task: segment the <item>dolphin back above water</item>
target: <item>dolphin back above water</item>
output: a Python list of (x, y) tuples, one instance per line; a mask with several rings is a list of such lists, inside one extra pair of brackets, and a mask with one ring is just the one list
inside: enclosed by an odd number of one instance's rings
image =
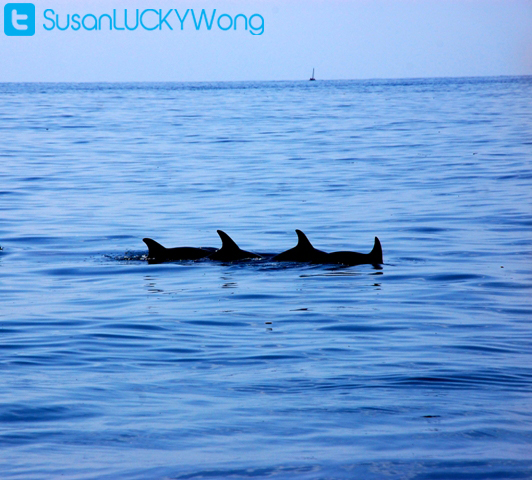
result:
[(144, 243), (148, 246), (148, 261), (152, 263), (158, 263), (183, 260), (197, 260), (207, 258), (220, 261), (229, 262), (247, 259), (258, 259), (262, 258), (261, 256), (241, 249), (238, 246), (225, 232), (218, 230), (217, 231), (222, 241), (222, 245), (221, 249), (207, 248), (185, 247), (167, 248), (152, 239), (148, 238), (143, 239)]
[(155, 263), (159, 263), (168, 261), (189, 260), (196, 260), (207, 257), (212, 254), (213, 250), (193, 247), (187, 247), (167, 248), (155, 241), (149, 238), (144, 238), (143, 241), (148, 247), (148, 261)]
[(298, 242), (296, 246), (286, 251), (274, 256), (272, 259), (273, 261), (300, 262), (308, 262), (321, 263), (320, 260), (324, 259), (327, 253), (313, 247), (313, 246), (306, 236), (302, 231), (295, 229), (298, 238)]
[(379, 238), (375, 237), (373, 249), (370, 253), (366, 254), (348, 251), (340, 251), (327, 254), (324, 258), (323, 263), (328, 263), (341, 264), (350, 266), (366, 264), (378, 265), (383, 263), (383, 256), (381, 244)]
[(261, 256), (241, 249), (238, 246), (226, 233), (220, 230), (216, 230), (222, 241), (222, 247), (218, 250), (210, 255), (209, 258), (212, 260), (217, 260), (227, 262), (242, 260), (247, 259), (258, 259), (262, 258)]
[(327, 253), (315, 248), (302, 231), (296, 230), (298, 237), (298, 244), (294, 247), (273, 257), (272, 261), (295, 262), (307, 262), (317, 264), (339, 264), (351, 266), (365, 264), (379, 265), (383, 263), (383, 257), (381, 244), (378, 238), (375, 237), (374, 245), (372, 251), (367, 254), (349, 251), (342, 251)]
[[(351, 266), (365, 264), (379, 265), (383, 263), (383, 256), (381, 244), (377, 236), (375, 237), (373, 249), (367, 254), (350, 251), (340, 251), (328, 253), (315, 248), (301, 230), (295, 230), (299, 240), (296, 246), (277, 255), (265, 254), (266, 260), (280, 262), (293, 262), (319, 264), (337, 264)], [(142, 239), (148, 247), (148, 262), (153, 263), (159, 263), (171, 261), (208, 259), (225, 262), (229, 262), (253, 259), (262, 259), (263, 256), (243, 250), (223, 231), (217, 230), (223, 244), (220, 249), (202, 247), (204, 248), (186, 247), (168, 248), (149, 238)]]

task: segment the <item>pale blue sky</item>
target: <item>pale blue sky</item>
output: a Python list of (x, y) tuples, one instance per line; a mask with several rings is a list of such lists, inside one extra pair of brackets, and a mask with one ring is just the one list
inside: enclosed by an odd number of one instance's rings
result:
[[(0, 33), (0, 81), (178, 81), (289, 80), (307, 79), (315, 66), (317, 79), (351, 79), (417, 77), (514, 75), (532, 74), (532, 0), (339, 0), (335, 1), (257, 0), (208, 0), (90, 1), (38, 0), (33, 2), (36, 7), (36, 32), (34, 36), (10, 37)], [(230, 16), (260, 14), (264, 19), (264, 34), (255, 36), (242, 29), (223, 31), (214, 24), (213, 29), (196, 31), (190, 15), (184, 20), (182, 32), (175, 13), (167, 18), (174, 31), (165, 26), (160, 30), (110, 31), (108, 26), (100, 31), (44, 29), (43, 24), (52, 25), (42, 17), (46, 9), (53, 9), (64, 26), (67, 14), (92, 15), (113, 14), (113, 8), (118, 12), (119, 26), (123, 25), (123, 10), (127, 9), (132, 26), (137, 8), (141, 11), (151, 8), (165, 13), (174, 8), (182, 15), (192, 8), (198, 16), (203, 7), (210, 18), (216, 8), (215, 20), (224, 13)], [(144, 18), (148, 26), (153, 25), (157, 15), (149, 11)], [(220, 23), (225, 28), (230, 20), (226, 16)], [(260, 25), (260, 18), (255, 16), (255, 26)]]

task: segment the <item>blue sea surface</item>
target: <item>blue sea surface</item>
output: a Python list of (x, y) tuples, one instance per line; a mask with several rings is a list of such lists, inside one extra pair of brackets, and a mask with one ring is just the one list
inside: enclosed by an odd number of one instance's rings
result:
[[(202, 479), (235, 478), (352, 479), (532, 479), (532, 77), (497, 77), (313, 82), (0, 84), (0, 470), (2, 479)], [(257, 261), (225, 263), (206, 260), (148, 264), (144, 236), (168, 246), (220, 247), (217, 229), (225, 230), (245, 251), (278, 253), (296, 245), (298, 228), (321, 250), (370, 252), (375, 235), (383, 242), (384, 264), (349, 267)]]

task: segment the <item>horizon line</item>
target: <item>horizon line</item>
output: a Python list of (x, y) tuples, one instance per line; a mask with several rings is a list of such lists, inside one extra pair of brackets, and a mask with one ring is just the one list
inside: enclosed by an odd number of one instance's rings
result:
[[(121, 83), (216, 83), (241, 83), (262, 82), (266, 83), (281, 82), (308, 82), (308, 79), (272, 79), (268, 80), (70, 80), (72, 81), (64, 80), (47, 80), (43, 81), (37, 80), (18, 80), (14, 81), (10, 80), (0, 80), (0, 84), (13, 84), (18, 83), (31, 84), (56, 84), (63, 83), (75, 84), (106, 83), (114, 84)], [(488, 75), (471, 75), (449, 76), (404, 77), (380, 77), (332, 79), (322, 78), (315, 81), (339, 82), (342, 81), (371, 81), (378, 80), (382, 81), (389, 80), (418, 80), (441, 79), (458, 79), (477, 78), (526, 77), (532, 77), (532, 73), (528, 74), (510, 74)]]

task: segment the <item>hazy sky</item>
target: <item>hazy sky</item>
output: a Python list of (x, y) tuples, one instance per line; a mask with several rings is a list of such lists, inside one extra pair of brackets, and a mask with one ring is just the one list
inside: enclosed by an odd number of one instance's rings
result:
[[(286, 80), (307, 79), (315, 66), (317, 79), (354, 79), (411, 77), (510, 75), (532, 74), (532, 0), (241, 0), (200, 1), (196, 0), (137, 0), (91, 1), (35, 0), (36, 29), (34, 36), (7, 36), (2, 29), (0, 43), (0, 81), (205, 81), (228, 80)], [(109, 29), (108, 17), (102, 19), (101, 30), (87, 30), (94, 26), (94, 18), (116, 11), (116, 26), (124, 28), (124, 9), (128, 11), (128, 25), (134, 27), (137, 8), (144, 24), (133, 30)], [(214, 16), (211, 30), (206, 30), (204, 21), (197, 31), (192, 14), (199, 20), (203, 8), (209, 21)], [(62, 32), (55, 24), (56, 14), (62, 27), (75, 18), (79, 21)], [(253, 36), (249, 25), (246, 31), (243, 24), (250, 21), (255, 33), (260, 33), (263, 18), (264, 32)], [(245, 15), (238, 18), (236, 31), (231, 25), (239, 14)], [(182, 31), (175, 9), (183, 19)], [(1, 8), (2, 26), (6, 22)]]

